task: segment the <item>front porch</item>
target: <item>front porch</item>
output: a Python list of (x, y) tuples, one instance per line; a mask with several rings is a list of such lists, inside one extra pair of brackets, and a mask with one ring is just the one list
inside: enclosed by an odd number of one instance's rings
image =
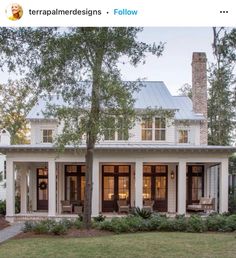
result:
[[(126, 158), (122, 155), (115, 158), (110, 153), (106, 153), (106, 157), (97, 155), (94, 162), (93, 183), (92, 216), (96, 216), (100, 213), (106, 214), (106, 216), (117, 216), (117, 200), (122, 199), (126, 199), (130, 207), (143, 207), (143, 203), (145, 199), (154, 200), (154, 211), (167, 213), (171, 216), (178, 214), (187, 214), (187, 205), (199, 202), (201, 196), (216, 198), (214, 210), (222, 213), (228, 210), (228, 158), (222, 158), (197, 156), (176, 159), (176, 156), (170, 154), (168, 158), (162, 154), (157, 156), (152, 153), (147, 156), (134, 159), (134, 157)], [(61, 200), (69, 200), (74, 206), (79, 205), (83, 206), (83, 200), (85, 185), (85, 164), (83, 158), (78, 162), (69, 159), (66, 161), (65, 157), (60, 161), (53, 159), (48, 159), (42, 155), (41, 160), (36, 161), (29, 157), (24, 156), (24, 161), (7, 159), (7, 220), (12, 221), (53, 218), (76, 218), (78, 215), (74, 213), (62, 213)], [(15, 198), (16, 194), (20, 199), (20, 213), (16, 215), (15, 208)], [(16, 179), (20, 182), (18, 187), (15, 183)]]

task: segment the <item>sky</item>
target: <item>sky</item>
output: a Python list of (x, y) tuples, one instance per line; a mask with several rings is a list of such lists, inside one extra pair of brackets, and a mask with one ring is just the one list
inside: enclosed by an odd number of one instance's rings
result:
[[(177, 95), (180, 87), (186, 83), (191, 84), (191, 61), (193, 52), (206, 52), (209, 63), (213, 61), (212, 50), (211, 46), (213, 37), (212, 28), (210, 27), (145, 27), (143, 31), (137, 35), (139, 40), (147, 43), (151, 43), (155, 42), (157, 45), (160, 41), (165, 42), (165, 48), (162, 56), (158, 58), (151, 55), (147, 56), (145, 65), (140, 65), (134, 68), (128, 65), (124, 66), (120, 65), (123, 80), (135, 80), (139, 78), (144, 78), (151, 81), (163, 81), (173, 95)], [(6, 82), (8, 77), (9, 77), (7, 73), (0, 73), (0, 82)]]
[(191, 68), (192, 52), (206, 52), (208, 63), (214, 61), (212, 53), (212, 45), (213, 35), (211, 27), (147, 27), (139, 35), (139, 40), (149, 43), (155, 42), (157, 44), (161, 41), (166, 43), (163, 55), (159, 58), (150, 55), (146, 59), (146, 65), (140, 65), (136, 68), (129, 66), (121, 67), (121, 70), (124, 80), (135, 80), (138, 78), (146, 78), (146, 80), (155, 81), (164, 81), (169, 90), (173, 95), (177, 95), (180, 87), (186, 83), (192, 84), (192, 72)]

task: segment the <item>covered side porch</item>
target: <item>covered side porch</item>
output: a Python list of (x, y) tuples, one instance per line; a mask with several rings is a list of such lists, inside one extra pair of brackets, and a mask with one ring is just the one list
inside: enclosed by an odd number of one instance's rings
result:
[[(187, 214), (189, 205), (200, 203), (200, 197), (207, 197), (214, 198), (214, 210), (222, 213), (228, 211), (228, 151), (224, 150), (217, 151), (210, 149), (161, 149), (144, 150), (140, 149), (106, 149), (102, 148), (95, 151), (93, 170), (93, 183), (92, 216), (96, 216), (100, 213), (109, 214), (115, 217), (118, 213), (118, 200), (126, 200), (128, 207), (143, 207), (145, 200), (153, 200), (153, 210), (170, 214)], [(74, 218), (78, 216), (78, 207), (83, 207), (86, 170), (85, 166), (84, 153), (76, 154), (71, 150), (59, 155), (53, 150), (43, 151), (26, 149), (19, 152), (8, 152), (7, 157), (7, 216), (8, 221), (45, 218)], [(71, 210), (63, 213), (62, 201), (68, 200), (71, 205)], [(16, 195), (20, 202), (19, 213), (16, 213), (15, 206)]]

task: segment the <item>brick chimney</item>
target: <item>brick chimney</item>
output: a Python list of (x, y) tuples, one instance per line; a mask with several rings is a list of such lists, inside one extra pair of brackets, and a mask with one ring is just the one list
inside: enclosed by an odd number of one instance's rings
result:
[(207, 114), (207, 70), (206, 61), (207, 63), (206, 53), (202, 52), (194, 52), (192, 58), (192, 92), (193, 112), (203, 114), (206, 119), (205, 121), (201, 121), (200, 128), (200, 144), (203, 145), (207, 145), (208, 139), (208, 135)]

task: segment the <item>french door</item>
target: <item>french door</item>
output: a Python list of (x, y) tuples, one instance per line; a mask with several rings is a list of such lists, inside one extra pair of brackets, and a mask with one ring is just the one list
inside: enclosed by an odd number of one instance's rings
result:
[(164, 165), (144, 165), (143, 168), (143, 199), (150, 200), (154, 200), (154, 205), (153, 209), (157, 211), (164, 212), (168, 211), (167, 210), (167, 180), (168, 166)]
[(121, 200), (123, 199), (127, 200), (128, 203), (130, 203), (130, 166), (128, 165), (103, 165), (102, 168), (102, 211), (105, 212), (111, 212), (116, 211), (118, 210), (117, 201), (117, 200)]
[(198, 201), (201, 199), (199, 198), (204, 196), (204, 166), (202, 165), (189, 165), (187, 170), (187, 174), (186, 189), (187, 189), (186, 194), (187, 205), (200, 202)]
[(48, 210), (48, 169), (46, 168), (38, 168), (37, 171), (37, 210)]

